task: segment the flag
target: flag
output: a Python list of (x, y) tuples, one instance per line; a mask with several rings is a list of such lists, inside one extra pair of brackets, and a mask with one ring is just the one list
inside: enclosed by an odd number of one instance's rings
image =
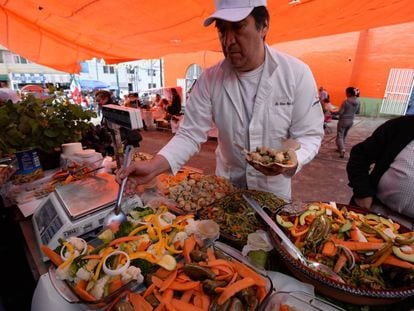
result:
[(79, 81), (79, 79), (75, 76), (73, 76), (70, 87), (70, 89), (73, 101), (78, 104), (81, 104), (82, 98), (81, 91), (81, 87)]

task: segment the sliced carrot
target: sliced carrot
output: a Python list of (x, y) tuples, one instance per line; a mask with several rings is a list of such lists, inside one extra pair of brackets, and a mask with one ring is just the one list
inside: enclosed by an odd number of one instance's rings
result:
[(173, 272), (166, 270), (167, 269), (161, 267), (161, 268), (158, 269), (154, 274), (154, 275), (163, 280), (164, 280)]
[(329, 240), (325, 242), (322, 249), (322, 254), (326, 256), (331, 257), (335, 256), (337, 252), (337, 248), (334, 242), (330, 240)]
[(383, 239), (375, 237), (376, 236), (368, 236), (365, 234), (368, 241), (368, 242), (379, 243), (383, 243), (384, 241)]
[(78, 288), (75, 287), (75, 290), (79, 297), (85, 301), (90, 301), (88, 302), (96, 301), (96, 298), (84, 289)]
[(398, 259), (398, 258), (393, 255), (389, 255), (384, 261), (383, 264), (386, 264), (403, 268), (408, 269), (414, 269), (414, 264), (412, 264), (406, 261)]
[(147, 302), (145, 298), (143, 298), (140, 294), (131, 292), (128, 294), (128, 298), (130, 302), (133, 306), (135, 311), (152, 311), (153, 309), (150, 303)]
[(238, 278), (238, 274), (239, 273), (235, 272), (232, 277), (229, 283), (230, 284), (234, 283), (237, 279)]
[(175, 281), (170, 284), (169, 288), (175, 290), (180, 291), (184, 291), (197, 288), (200, 284), (200, 282), (198, 281), (194, 281), (182, 283)]
[(201, 296), (202, 295), (198, 292), (196, 292), (194, 296), (193, 302), (194, 306), (199, 308), (202, 309), (203, 307), (203, 302)]
[(384, 243), (362, 242), (350, 241), (345, 241), (333, 238), (333, 241), (337, 244), (339, 244), (347, 247), (348, 248), (352, 251), (364, 251), (377, 250), (381, 248), (386, 244)]
[(266, 287), (258, 286), (256, 288), (257, 293), (257, 297), (259, 301), (259, 303), (263, 302), (263, 301), (265, 298), (267, 294)]
[(329, 204), (323, 204), (323, 208), (324, 207), (332, 211), (338, 218), (339, 222), (344, 223), (345, 223), (345, 219), (341, 211), (336, 208), (333, 207)]
[(336, 262), (333, 270), (335, 273), (339, 273), (340, 271), (344, 266), (346, 264), (347, 258), (344, 252), (342, 251), (339, 256)]
[(51, 261), (55, 266), (59, 266), (64, 262), (60, 255), (47, 246), (42, 244), (43, 245), (40, 245), (41, 250)]
[(237, 272), (240, 276), (244, 278), (248, 277), (252, 278), (255, 282), (255, 284), (259, 286), (266, 287), (267, 283), (265, 279), (256, 272), (245, 265), (237, 261), (233, 261), (235, 262), (232, 262), (235, 267)]
[(279, 311), (289, 311), (290, 309), (290, 307), (289, 306), (285, 304), (281, 304), (279, 307)]
[(392, 253), (392, 249), (391, 247), (383, 253), (372, 265), (374, 267), (378, 267), (383, 264), (386, 260)]
[(217, 302), (220, 306), (237, 293), (242, 290), (252, 286), (256, 284), (255, 280), (249, 277), (246, 277), (232, 284), (227, 286), (223, 292), (219, 297), (217, 301)]
[(185, 302), (177, 299), (172, 299), (172, 303), (176, 308), (177, 310), (184, 311), (203, 311), (203, 309), (199, 308), (192, 304), (188, 303)]
[(78, 289), (80, 289), (85, 290), (87, 286), (87, 284), (88, 282), (82, 279), (79, 279), (79, 280), (76, 284), (75, 288)]
[(150, 284), (152, 285), (149, 285), (143, 294), (144, 299), (145, 298), (153, 293), (153, 292), (156, 287), (154, 283)]
[(124, 242), (135, 241), (141, 239), (141, 237), (139, 236), (126, 236), (114, 240), (109, 243), (109, 246), (113, 246)]
[(116, 291), (122, 287), (123, 285), (123, 284), (120, 277), (116, 277), (118, 278), (113, 279), (109, 284), (108, 290), (110, 294)]
[(189, 301), (190, 303), (192, 296), (193, 298), (194, 292), (195, 291), (191, 289), (191, 290), (184, 291), (182, 295), (180, 300), (188, 303)]
[(186, 263), (191, 263), (191, 258), (190, 254), (193, 249), (195, 248), (196, 242), (194, 235), (189, 236), (184, 242), (183, 251), (184, 258)]
[(161, 292), (165, 291), (173, 282), (174, 281), (176, 280), (177, 276), (177, 269), (174, 269), (171, 274), (165, 279), (162, 285), (159, 290)]
[(166, 289), (163, 295), (162, 296), (163, 302), (167, 305), (171, 305), (172, 300), (174, 293), (175, 292), (171, 289)]
[(232, 262), (222, 259), (215, 259), (217, 260), (212, 260), (207, 263), (207, 266), (210, 267), (215, 267), (219, 268), (221, 266), (227, 267), (231, 269), (232, 270), (234, 270), (234, 265), (233, 267)]
[(201, 294), (202, 308), (204, 311), (208, 311), (210, 306), (210, 298), (207, 294), (203, 293)]
[(156, 276), (154, 274), (151, 278), (152, 283), (158, 288), (161, 288), (163, 284), (163, 280), (162, 280)]

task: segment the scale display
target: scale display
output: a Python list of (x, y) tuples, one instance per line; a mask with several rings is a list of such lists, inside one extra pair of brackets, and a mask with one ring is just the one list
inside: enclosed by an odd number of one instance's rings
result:
[[(40, 203), (33, 216), (32, 221), (36, 238), (38, 244), (44, 244), (53, 249), (59, 246), (59, 238), (65, 239), (71, 236), (78, 236), (87, 239), (88, 236), (94, 238), (97, 231), (101, 229), (104, 218), (114, 207), (119, 186), (116, 182), (114, 175), (104, 174), (100, 174), (58, 188)], [(47, 260), (46, 256), (43, 256), (43, 260)]]

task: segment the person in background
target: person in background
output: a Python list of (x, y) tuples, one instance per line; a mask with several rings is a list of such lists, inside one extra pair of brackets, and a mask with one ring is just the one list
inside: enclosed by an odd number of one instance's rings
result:
[(112, 94), (108, 91), (104, 90), (100, 90), (96, 92), (95, 96), (96, 102), (98, 105), (98, 116), (101, 117), (102, 115), (102, 107), (105, 105), (110, 104), (114, 104), (113, 100), (112, 99)]
[(172, 95), (171, 99), (171, 103), (167, 108), (167, 112), (172, 116), (176, 116), (181, 114), (181, 98), (176, 89), (172, 87), (171, 91)]
[(128, 105), (127, 107), (135, 108), (139, 108), (141, 107), (141, 103), (139, 99), (138, 93), (130, 93), (128, 96)]
[(321, 86), (319, 88), (319, 99), (321, 104), (323, 103), (325, 99), (331, 100), (330, 99), (329, 97), (330, 97), (328, 92)]
[(359, 113), (360, 105), (359, 101), (357, 99), (356, 93), (354, 87), (349, 87), (345, 90), (346, 98), (341, 107), (338, 113), (339, 118), (337, 125), (337, 135), (336, 140), (337, 150), (340, 154), (340, 158), (344, 158), (346, 150), (345, 149), (346, 138), (349, 130), (352, 126), (355, 118), (355, 114)]
[[(216, 0), (216, 12), (205, 20), (204, 25), (215, 24), (225, 59), (202, 72), (189, 97), (184, 119), (178, 131), (165, 147), (150, 161), (133, 163), (125, 170), (121, 169), (117, 174), (117, 182), (128, 175), (134, 183), (143, 184), (151, 180), (160, 173), (167, 172), (174, 174), (195, 154), (200, 150), (200, 145), (207, 140), (209, 131), (213, 122), (218, 126), (218, 144), (216, 152), (216, 175), (227, 178), (237, 187), (243, 189), (258, 189), (270, 192), (286, 200), (291, 200), (291, 177), (305, 164), (312, 160), (319, 150), (323, 134), (323, 115), (318, 96), (316, 83), (308, 66), (299, 60), (273, 49), (264, 42), (269, 29), (269, 15), (266, 5), (266, 0), (244, 0), (234, 1)], [(300, 149), (296, 151), (298, 163), (295, 167), (272, 170), (263, 168), (259, 171), (247, 163), (245, 156), (236, 145), (240, 145), (251, 151), (263, 146), (281, 149), (285, 139), (291, 139), (300, 144)]]
[[(353, 197), (351, 200), (351, 204), (378, 212), (385, 215), (393, 215), (392, 212), (414, 218), (414, 115), (408, 115), (389, 120), (377, 128), (372, 135), (362, 142), (356, 145), (351, 149), (350, 156), (347, 166), (347, 172), (349, 181), (349, 185), (353, 191)], [(413, 219), (411, 219), (410, 229), (413, 225)]]
[(155, 96), (155, 97), (151, 105), (151, 108), (158, 108), (160, 105), (161, 99), (161, 95), (157, 93)]

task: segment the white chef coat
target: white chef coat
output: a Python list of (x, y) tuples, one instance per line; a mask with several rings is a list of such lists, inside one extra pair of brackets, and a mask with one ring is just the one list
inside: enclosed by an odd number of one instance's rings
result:
[(218, 146), (216, 150), (216, 175), (228, 178), (237, 186), (272, 192), (286, 200), (291, 199), (291, 177), (284, 174), (276, 176), (266, 176), (247, 164), (243, 153), (234, 144), (245, 145), (250, 151), (260, 146), (265, 146), (280, 149), (282, 140), (289, 138), (296, 139), (302, 147), (296, 151), (298, 162), (298, 170), (305, 164), (312, 160), (319, 150), (323, 134), (323, 113), (319, 101), (317, 87), (309, 67), (298, 59), (274, 50), (266, 45), (266, 51), (264, 67), (253, 107), (253, 112), (250, 120), (245, 112), (237, 76), (226, 59), (205, 70), (199, 78), (192, 91), (186, 106), (184, 120), (179, 130), (171, 140), (159, 153), (167, 159), (174, 174), (195, 154), (200, 150), (200, 145), (208, 139), (207, 133), (214, 121), (218, 129)]

